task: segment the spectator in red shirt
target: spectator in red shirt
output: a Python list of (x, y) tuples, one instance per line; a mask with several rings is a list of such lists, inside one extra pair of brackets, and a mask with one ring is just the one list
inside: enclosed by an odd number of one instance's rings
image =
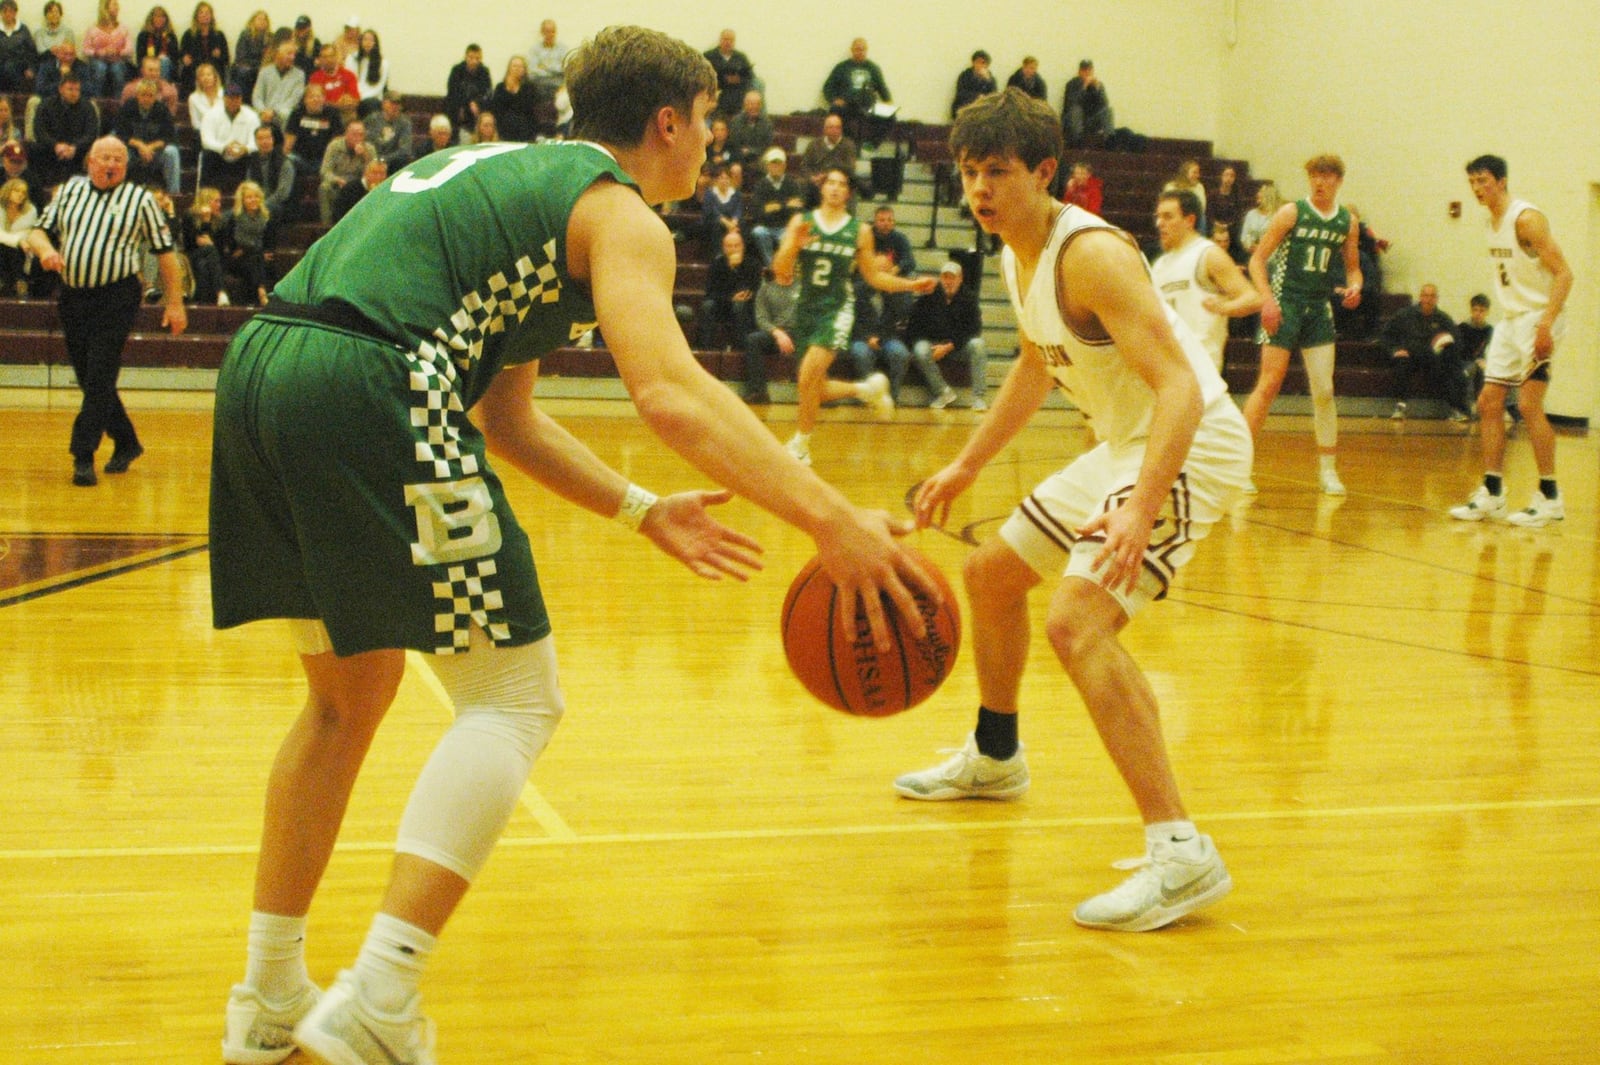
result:
[(1071, 173), (1062, 194), (1063, 202), (1076, 205), (1094, 214), (1100, 214), (1103, 201), (1103, 188), (1101, 179), (1092, 175), (1092, 167), (1086, 162), (1079, 161), (1072, 164)]
[(326, 103), (343, 113), (348, 111), (352, 116), (359, 103), (359, 86), (354, 72), (342, 65), (337, 48), (332, 44), (324, 44), (319, 52), (318, 67), (307, 79), (307, 85), (320, 85), (323, 89)]

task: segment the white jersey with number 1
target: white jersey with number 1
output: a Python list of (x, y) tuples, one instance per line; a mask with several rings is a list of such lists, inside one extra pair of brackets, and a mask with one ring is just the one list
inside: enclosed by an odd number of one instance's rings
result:
[(1205, 264), (1205, 255), (1215, 244), (1208, 239), (1197, 235), (1182, 246), (1161, 255), (1152, 265), (1152, 276), (1163, 299), (1189, 327), (1200, 340), (1217, 368), (1221, 370), (1227, 336), (1227, 319), (1204, 308), (1205, 299), (1219, 292), (1210, 280)]

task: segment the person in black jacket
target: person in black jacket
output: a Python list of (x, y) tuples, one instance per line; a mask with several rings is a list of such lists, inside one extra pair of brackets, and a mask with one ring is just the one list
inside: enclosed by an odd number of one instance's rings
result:
[(905, 331), (912, 348), (912, 364), (923, 377), (932, 396), (930, 407), (943, 410), (958, 397), (955, 391), (945, 380), (937, 364), (953, 354), (968, 361), (971, 378), (971, 410), (986, 411), (986, 350), (982, 335), (982, 319), (975, 294), (964, 292), (964, 270), (958, 262), (948, 261), (941, 267), (938, 290), (916, 299)]
[(484, 64), (482, 49), (477, 43), (467, 45), (463, 60), (452, 68), (448, 76), (445, 111), (449, 117), (458, 138), (463, 130), (470, 132), (476, 129), (478, 115), (485, 105), (493, 89), (492, 78)]
[[(736, 229), (727, 232), (721, 239), (722, 253), (711, 262), (707, 276), (706, 293), (698, 320), (698, 347), (703, 350), (714, 350), (727, 346), (742, 346), (748, 334), (755, 331), (754, 298), (761, 284), (763, 265), (757, 256), (749, 255), (740, 232)], [(719, 343), (719, 332), (725, 342)]]
[(83, 171), (85, 158), (99, 134), (99, 117), (93, 106), (82, 98), (82, 85), (75, 73), (69, 72), (62, 77), (56, 96), (45, 98), (35, 113), (34, 130), (35, 140), (28, 150), (28, 156), (38, 170), (45, 187), (53, 186)]
[(959, 109), (981, 96), (997, 91), (996, 80), (990, 70), (991, 58), (987, 52), (980, 49), (972, 54), (970, 67), (962, 71), (957, 79), (954, 96), (950, 111), (952, 120)]

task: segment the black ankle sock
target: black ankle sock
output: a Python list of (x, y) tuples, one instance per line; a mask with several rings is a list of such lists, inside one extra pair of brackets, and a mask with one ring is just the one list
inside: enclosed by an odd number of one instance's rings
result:
[(1486, 489), (1492, 494), (1497, 496), (1503, 494), (1502, 475), (1497, 473), (1485, 473), (1483, 482)]
[(1014, 756), (1018, 749), (1017, 715), (994, 712), (980, 706), (977, 725), (974, 735), (977, 748), (982, 755), (999, 760), (1004, 760)]
[(1557, 498), (1559, 493), (1555, 477), (1549, 478), (1540, 478), (1539, 483), (1539, 488), (1542, 494), (1546, 499), (1553, 500)]

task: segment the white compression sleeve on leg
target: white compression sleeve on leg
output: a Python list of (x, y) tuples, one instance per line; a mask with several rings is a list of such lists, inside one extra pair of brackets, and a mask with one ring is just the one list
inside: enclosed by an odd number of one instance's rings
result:
[(532, 768), (559, 723), (564, 707), (558, 684), (553, 640), (549, 637), (527, 646), (495, 648), (475, 626), (468, 653), (430, 657), (428, 662), (453, 702), (457, 718), (439, 742), (417, 780), (401, 820), (396, 849), (436, 863), (471, 881), (483, 866), (514, 810)]
[(1331, 449), (1337, 445), (1337, 415), (1334, 393), (1333, 376), (1335, 356), (1335, 345), (1329, 344), (1304, 349), (1302, 353), (1313, 403), (1314, 435), (1318, 446), (1325, 449)]

